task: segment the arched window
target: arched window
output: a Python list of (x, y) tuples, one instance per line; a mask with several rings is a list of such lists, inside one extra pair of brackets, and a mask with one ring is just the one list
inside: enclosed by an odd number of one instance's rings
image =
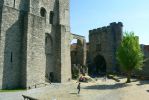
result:
[(46, 17), (46, 9), (42, 7), (40, 10), (40, 14), (42, 17)]

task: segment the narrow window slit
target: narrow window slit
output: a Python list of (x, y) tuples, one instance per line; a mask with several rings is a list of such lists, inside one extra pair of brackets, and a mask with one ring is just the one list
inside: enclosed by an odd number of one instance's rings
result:
[(13, 53), (11, 51), (11, 56), (10, 61), (12, 64), (13, 60)]
[(15, 9), (15, 0), (14, 0), (13, 6)]
[(49, 17), (50, 24), (54, 24), (53, 23), (54, 12), (52, 11), (50, 11), (50, 19)]

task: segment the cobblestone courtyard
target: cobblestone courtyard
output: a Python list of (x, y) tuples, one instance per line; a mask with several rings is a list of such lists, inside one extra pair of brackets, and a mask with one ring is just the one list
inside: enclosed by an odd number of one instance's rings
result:
[(113, 80), (107, 79), (106, 81), (101, 78), (97, 80), (99, 81), (87, 83), (81, 83), (81, 92), (78, 96), (77, 91), (77, 89), (76, 88), (78, 83), (74, 82), (65, 84), (52, 84), (45, 87), (36, 89), (32, 89), (27, 91), (18, 92), (0, 93), (0, 100), (23, 100), (22, 95), (22, 94), (30, 96), (36, 98), (40, 100), (149, 100), (149, 81), (139, 81), (133, 80), (133, 82), (129, 84), (125, 84), (123, 83), (127, 80), (125, 79), (119, 79), (122, 81), (118, 83)]

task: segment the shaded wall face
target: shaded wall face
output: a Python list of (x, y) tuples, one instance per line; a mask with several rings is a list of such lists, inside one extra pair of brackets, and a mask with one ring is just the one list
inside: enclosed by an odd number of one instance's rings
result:
[(84, 50), (83, 46), (84, 44), (79, 40), (78, 39), (77, 46), (77, 50), (76, 48), (77, 52), (76, 60), (78, 64), (83, 65), (83, 62), (84, 55), (83, 51), (84, 53), (83, 48)]
[(21, 15), (19, 11), (15, 10), (12, 8), (6, 7), (4, 6), (3, 8), (2, 17), (1, 32), (1, 57), (2, 55), (1, 62), (1, 67), (3, 67), (3, 72), (1, 72), (2, 78), (2, 85), (4, 89), (8, 89), (20, 87), (19, 81), (20, 83), (20, 77), (18, 77), (22, 74), (20, 72), (21, 60), (21, 46), (22, 40), (21, 42), (22, 37), (22, 33), (21, 26), (22, 26), (20, 16), (21, 18)]
[[(28, 11), (29, 4), (29, 0), (4, 0), (4, 5), (15, 8), (16, 9), (27, 11)], [(3, 0), (1, 0), (1, 1), (2, 1)]]
[(76, 64), (77, 64), (77, 52), (78, 51), (74, 50), (72, 51), (71, 52), (71, 65)]
[(51, 41), (53, 41), (51, 36), (47, 33), (45, 35), (45, 48), (46, 62), (46, 74), (45, 72), (46, 79), (51, 81), (52, 83), (54, 80), (54, 76), (51, 75), (54, 74), (54, 60), (53, 47), (53, 42)]
[(110, 67), (112, 62), (111, 61), (112, 57), (111, 50), (112, 43), (111, 45), (112, 42), (110, 41), (112, 41), (110, 37), (109, 38), (110, 33), (105, 31), (98, 32), (98, 30), (96, 34), (95, 32), (95, 34), (90, 36), (90, 41), (92, 41), (88, 43), (90, 43), (89, 50), (89, 52), (91, 60), (90, 62), (92, 67), (93, 66), (95, 65), (94, 58), (95, 60), (96, 56), (101, 55), (104, 57), (106, 64), (108, 70), (109, 65)]
[(116, 24), (113, 26), (117, 28), (114, 28), (111, 26), (101, 28), (90, 31), (89, 40), (90, 45), (89, 48), (90, 62), (93, 63), (93, 59), (99, 54), (103, 56), (105, 59), (107, 67), (107, 72), (111, 72), (116, 71), (118, 70), (116, 58), (116, 52), (117, 48), (119, 45), (121, 41), (122, 37), (122, 27), (118, 27), (118, 25)]
[[(22, 41), (21, 41), (23, 33), (23, 25), (24, 27), (23, 18), (25, 16), (21, 14), (19, 10), (24, 10), (23, 9), (24, 7), (28, 7), (29, 6), (24, 6), (28, 4), (27, 0), (0, 0), (0, 32), (0, 46), (1, 44), (0, 53), (0, 60), (1, 58), (0, 65), (1, 76), (0, 78), (1, 86), (0, 86), (1, 88), (3, 83), (3, 88), (14, 88), (21, 87), (21, 80), (19, 76), (21, 76), (21, 62), (22, 58), (20, 54), (21, 54), (21, 47)], [(15, 9), (19, 9), (17, 10)], [(26, 3), (23, 3), (24, 2)], [(9, 8), (10, 7), (12, 8)], [(10, 84), (11, 83), (13, 84)]]
[(72, 64), (79, 65), (83, 65), (84, 63), (83, 64), (84, 60), (83, 62), (84, 58), (84, 54), (83, 51), (84, 53), (83, 48), (84, 50), (83, 45), (79, 40), (75, 45), (75, 46), (71, 52), (71, 64), (74, 65)]
[[(36, 35), (35, 36), (41, 34), (40, 35), (40, 39), (43, 39), (42, 42), (42, 40), (37, 41), (42, 48), (41, 47), (39, 58), (43, 58), (43, 42), (44, 41), (45, 41), (42, 34), (48, 33), (52, 36), (53, 42), (53, 60), (55, 61), (50, 61), (52, 60), (51, 56), (48, 55), (42, 59), (41, 60), (43, 63), (40, 64), (40, 66), (34, 63), (34, 60), (32, 66), (38, 66), (40, 69), (42, 65), (43, 66), (45, 67), (46, 65), (47, 64), (47, 66), (54, 66), (52, 67), (47, 67), (48, 70), (49, 68), (49, 72), (51, 72), (51, 70), (54, 70), (54, 76), (56, 81), (60, 82), (68, 80), (68, 78), (71, 78), (70, 58), (70, 47), (69, 43), (70, 37), (70, 27), (68, 23), (69, 21), (69, 0), (46, 0), (31, 0), (30, 3), (31, 4), (30, 9), (30, 13), (33, 13), (35, 16), (29, 16), (29, 21), (28, 21), (30, 25), (27, 27), (31, 27), (29, 30), (28, 34), (32, 33)], [(43, 17), (41, 18), (40, 12), (42, 7), (43, 8), (45, 9), (45, 17)], [(51, 11), (53, 11), (53, 20), (51, 24)], [(32, 58), (38, 60), (38, 59), (34, 58), (37, 56), (30, 55), (30, 53), (29, 52), (28, 56), (32, 56)], [(31, 39), (34, 37), (30, 38), (28, 43), (29, 43), (34, 40), (37, 40), (35, 39)], [(36, 51), (34, 54), (36, 54), (39, 52), (35, 46), (34, 47)], [(29, 63), (30, 63), (29, 58), (27, 58), (29, 62), (28, 61), (28, 66), (30, 66), (31, 67)], [(43, 77), (42, 77), (40, 82), (44, 81), (43, 80)], [(38, 21), (39, 20), (41, 20), (42, 18), (42, 23)], [(29, 84), (31, 84), (35, 83), (32, 81), (32, 83), (29, 82)], [(43, 69), (39, 72), (41, 73), (44, 69)], [(34, 35), (28, 35), (29, 37)], [(29, 80), (31, 80), (31, 78), (29, 76), (28, 78), (30, 78)], [(30, 47), (28, 48), (31, 48), (31, 45), (29, 45)], [(31, 24), (34, 22), (35, 24)], [(37, 16), (40, 16), (40, 18), (38, 17)], [(37, 24), (38, 22), (38, 25), (35, 25)], [(47, 63), (45, 61), (47, 60)], [(29, 70), (28, 70), (28, 71), (32, 72)], [(44, 73), (40, 74), (43, 75), (43, 74)], [(37, 21), (36, 18), (38, 19)], [(44, 22), (44, 26), (43, 24)], [(43, 31), (42, 29), (43, 27)]]
[[(94, 59), (94, 67), (95, 71), (93, 71), (93, 75), (94, 73), (99, 74), (102, 73), (100, 74), (105, 74), (107, 69), (106, 68), (106, 62), (103, 56), (99, 55), (97, 55)], [(91, 68), (91, 70), (92, 70), (92, 69)]]
[[(48, 65), (55, 65), (54, 70), (55, 71), (55, 75), (58, 81), (65, 82), (71, 77), (70, 54), (70, 47), (69, 43), (70, 37), (69, 14), (69, 0), (62, 1), (61, 0), (59, 5), (54, 1), (56, 0), (42, 0), (44, 1), (38, 0), (30, 0), (30, 11), (28, 15), (26, 15), (25, 20), (25, 25), (22, 20), (20, 21), (19, 22), (20, 14), (19, 16), (19, 11), (12, 8), (6, 7), (4, 7), (4, 11), (5, 13), (3, 18), (2, 21), (3, 22), (1, 28), (2, 29), (1, 36), (1, 48), (0, 55), (1, 53), (1, 58), (0, 75), (0, 87), (3, 85), (4, 88), (14, 88), (19, 87), (19, 85), (26, 87), (32, 86), (39, 83), (45, 83), (46, 61), (47, 59)], [(54, 46), (53, 59), (55, 61), (51, 61), (51, 56), (46, 58), (45, 47), (46, 47), (45, 42), (45, 33), (49, 33), (52, 37)], [(11, 7), (18, 8), (23, 10), (24, 9), (22, 5), (26, 5), (26, 3), (22, 0), (16, 0), (15, 4), (11, 1), (6, 0), (5, 4), (9, 5)], [(45, 17), (41, 17), (40, 12), (40, 8), (44, 6), (46, 10), (46, 15)], [(49, 23), (50, 10), (54, 12), (53, 24)], [(20, 3), (20, 7), (18, 6)], [(63, 27), (62, 25), (58, 24), (63, 24)], [(49, 70), (53, 70), (53, 69), (49, 69)], [(46, 3), (49, 2), (51, 3)], [(66, 14), (65, 12), (66, 9)], [(24, 53), (26, 54), (21, 54)], [(12, 84), (7, 84), (10, 83)]]
[(0, 60), (1, 58), (0, 63), (0, 90), (2, 87), (2, 75), (3, 71), (2, 64), (2, 54), (1, 49), (2, 51), (1, 40), (1, 20), (2, 12), (2, 8), (0, 6)]
[(3, 5), (4, 1), (5, 0), (0, 0), (0, 7)]
[[(147, 60), (144, 64), (141, 71), (137, 71), (134, 73), (145, 76), (149, 76), (149, 60)], [(148, 59), (149, 57), (149, 51), (145, 49), (145, 45), (144, 47), (143, 45), (142, 50), (144, 54), (144, 59)]]
[(2, 48), (3, 44), (2, 46), (1, 34), (2, 32), (1, 31), (2, 17), (2, 12), (3, 6), (2, 8), (3, 0), (1, 0), (0, 3), (0, 90), (2, 88), (2, 84), (3, 74), (3, 59), (2, 61), (3, 57), (3, 50), (1, 50), (5, 48)]

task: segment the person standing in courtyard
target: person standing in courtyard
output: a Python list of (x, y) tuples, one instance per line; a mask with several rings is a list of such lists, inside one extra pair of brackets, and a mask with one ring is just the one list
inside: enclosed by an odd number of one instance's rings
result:
[(80, 87), (81, 89), (80, 84), (82, 83), (79, 83), (77, 87), (78, 91), (78, 94), (80, 94)]

